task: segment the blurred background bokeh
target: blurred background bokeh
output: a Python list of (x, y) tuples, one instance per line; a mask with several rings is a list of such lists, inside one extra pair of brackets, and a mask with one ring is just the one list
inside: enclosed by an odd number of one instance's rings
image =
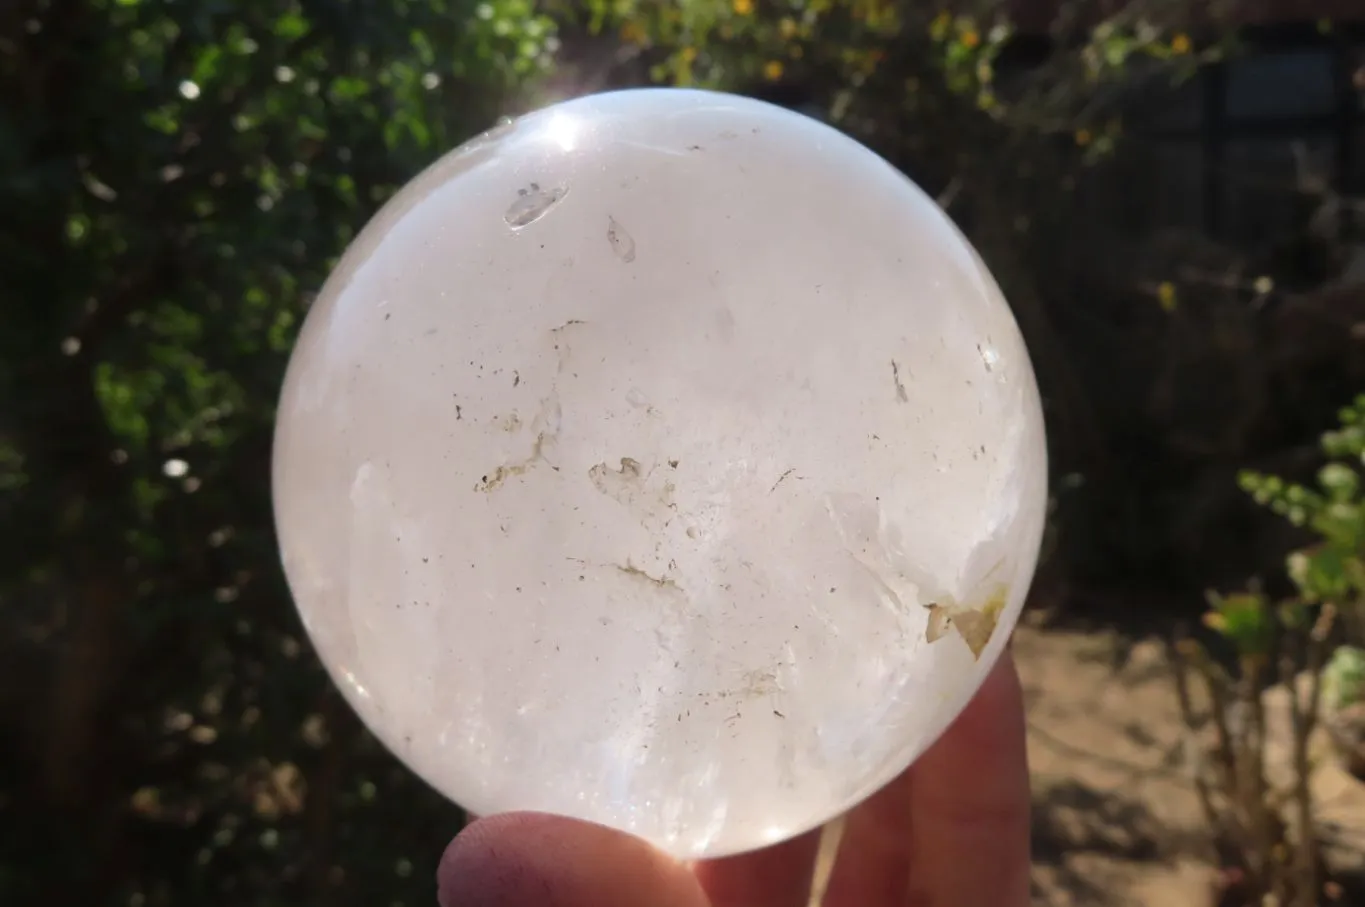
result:
[(1036, 896), (1039, 904), (1286, 905), (1363, 902), (1355, 885), (1365, 853), (1365, 788), (1351, 773), (1365, 757), (1361, 453), (1364, 442), (1365, 322), (1365, 4), (1355, 0), (1009, 0), (7, 0), (0, 7), (0, 906), (433, 905), (435, 860), (463, 817), (391, 758), (358, 724), (315, 661), (284, 586), (272, 535), (268, 473), (274, 405), (295, 330), (339, 253), (396, 188), (445, 151), (505, 117), (554, 100), (613, 87), (676, 83), (740, 91), (823, 118), (871, 145), (926, 187), (967, 232), (1005, 288), (1034, 355), (1051, 431), (1054, 507), (1043, 562), (1017, 648), (1029, 695), (1036, 796)]

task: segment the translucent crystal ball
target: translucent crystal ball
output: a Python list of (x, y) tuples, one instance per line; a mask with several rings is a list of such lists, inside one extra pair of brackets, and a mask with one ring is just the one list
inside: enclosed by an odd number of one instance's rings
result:
[(392, 200), (354, 242), (309, 313), (290, 364), (278, 416), (273, 490), (280, 545), (291, 591), (320, 656), (361, 718), (414, 772), (477, 815), (527, 808), (594, 820), (636, 834), (683, 858), (731, 854), (785, 839), (835, 817), (899, 773), (932, 743), (968, 702), (1004, 646), (1035, 568), (1047, 497), (1044, 429), (1034, 375), (1014, 319), (978, 255), (931, 199), (873, 152), (818, 121), (749, 99), (691, 90), (631, 90), (565, 102), (496, 128), (441, 159)]

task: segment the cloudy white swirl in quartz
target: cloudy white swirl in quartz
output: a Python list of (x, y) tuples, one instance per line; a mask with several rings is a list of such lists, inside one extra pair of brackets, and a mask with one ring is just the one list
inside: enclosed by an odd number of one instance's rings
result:
[[(311, 309), (292, 358), (279, 412), (273, 477), (277, 522), (286, 574), (311, 639), (351, 704), (388, 747), (439, 790), (477, 814), (529, 808), (583, 817), (633, 832), (682, 857), (731, 854), (788, 837), (833, 818), (894, 776), (930, 745), (967, 702), (1002, 649), (1034, 571), (1046, 501), (1044, 430), (1034, 376), (1015, 321), (980, 259), (931, 199), (874, 154), (824, 124), (757, 102), (705, 92), (642, 90), (580, 98), (516, 120), (449, 154), (402, 191), (359, 236)], [(976, 652), (953, 631), (930, 642), (930, 606), (997, 609), (998, 625)]]

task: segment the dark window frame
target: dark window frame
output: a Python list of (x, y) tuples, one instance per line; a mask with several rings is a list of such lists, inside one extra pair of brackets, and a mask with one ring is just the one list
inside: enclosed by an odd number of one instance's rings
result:
[[(1228, 147), (1242, 141), (1330, 139), (1332, 164), (1328, 180), (1332, 190), (1351, 197), (1361, 193), (1365, 167), (1361, 167), (1361, 139), (1365, 139), (1365, 90), (1356, 87), (1357, 72), (1365, 72), (1365, 22), (1338, 23), (1325, 30), (1315, 22), (1289, 22), (1245, 26), (1235, 32), (1244, 56), (1204, 66), (1194, 77), (1199, 100), (1193, 124), (1163, 127), (1135, 122), (1134, 133), (1143, 140), (1161, 143), (1197, 143), (1201, 156), (1203, 229), (1214, 237), (1227, 236)], [(1240, 59), (1302, 53), (1306, 51), (1326, 53), (1330, 58), (1333, 104), (1329, 113), (1281, 116), (1232, 116), (1229, 110), (1229, 67), (1235, 67)], [(1018, 34), (1005, 46), (997, 63), (997, 68), (1023, 74), (1046, 61), (1058, 46), (1052, 38), (1035, 34)], [(1348, 210), (1339, 225), (1345, 235), (1353, 234), (1364, 225), (1354, 223)]]

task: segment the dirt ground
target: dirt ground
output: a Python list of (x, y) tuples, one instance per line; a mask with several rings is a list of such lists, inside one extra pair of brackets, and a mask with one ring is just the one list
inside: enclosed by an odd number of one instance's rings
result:
[[(1015, 652), (1027, 696), (1030, 759), (1034, 782), (1034, 904), (1040, 907), (1128, 907), (1132, 905), (1210, 907), (1215, 879), (1186, 765), (1184, 736), (1161, 638), (1134, 638), (1093, 630), (1044, 629), (1022, 625), (1016, 633)], [(1357, 869), (1365, 859), (1365, 785), (1344, 773), (1335, 760), (1323, 757), (1314, 785), (1329, 840), (1329, 858), (1334, 864)], [(1268, 696), (1268, 720), (1272, 740), (1288, 740), (1286, 690)], [(1268, 753), (1272, 778), (1282, 772), (1289, 754), (1272, 746)], [(828, 830), (826, 853), (832, 850), (838, 830)]]
[(1210, 904), (1212, 876), (1201, 845), (1198, 807), (1184, 765), (1181, 725), (1161, 642), (1143, 640), (1121, 650), (1115, 639), (1086, 632), (1042, 631), (1024, 627), (1016, 634), (1016, 656), (1026, 691), (1035, 802), (1034, 860), (1035, 904), (1051, 907), (1142, 904), (1200, 907)]
[[(1016, 655), (1027, 696), (1035, 803), (1035, 904), (1053, 906), (1159, 904), (1165, 907), (1202, 907), (1210, 903), (1213, 874), (1185, 755), (1184, 736), (1162, 639), (1155, 637), (1121, 641), (1115, 635), (1021, 627), (1016, 637)], [(1325, 738), (1314, 742), (1320, 760), (1313, 784), (1333, 866), (1356, 873), (1365, 859), (1365, 785), (1348, 775), (1331, 755)], [(1288, 689), (1267, 693), (1268, 771), (1272, 779), (1288, 778)]]

